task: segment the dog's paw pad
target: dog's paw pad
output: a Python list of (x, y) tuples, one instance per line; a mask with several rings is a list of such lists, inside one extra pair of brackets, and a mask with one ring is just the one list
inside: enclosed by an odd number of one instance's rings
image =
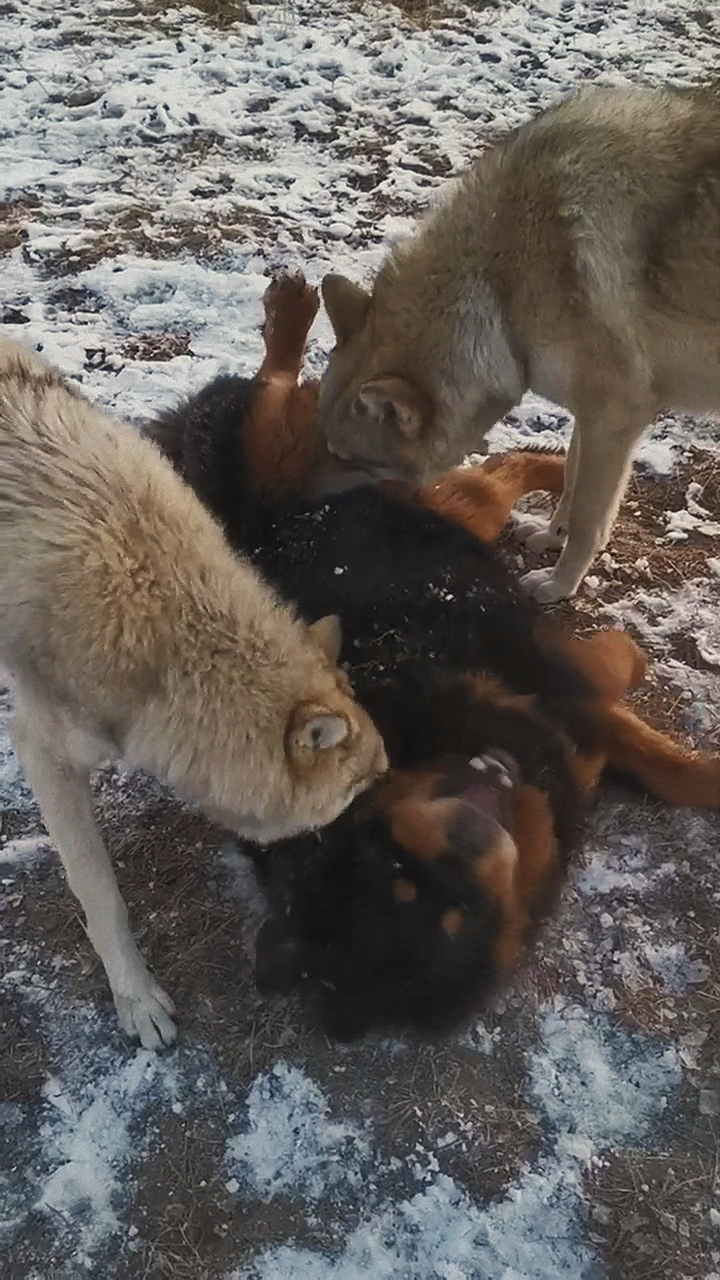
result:
[(175, 1041), (177, 1033), (176, 1025), (171, 1015), (175, 1012), (174, 1004), (168, 995), (155, 983), (150, 981), (146, 987), (135, 993), (116, 996), (115, 1001), (118, 1014), (123, 1029), (128, 1036), (139, 1039), (143, 1049), (155, 1050), (164, 1045), (170, 1045)]
[(529, 596), (537, 602), (547, 604), (556, 602), (567, 597), (570, 593), (564, 591), (558, 585), (555, 579), (555, 570), (551, 568), (544, 568), (531, 571), (522, 576), (520, 580), (521, 585)]
[(303, 313), (315, 315), (319, 307), (319, 292), (317, 288), (308, 284), (300, 271), (296, 273), (283, 273), (273, 278), (266, 288), (263, 298), (266, 315), (269, 318), (277, 312), (300, 308)]

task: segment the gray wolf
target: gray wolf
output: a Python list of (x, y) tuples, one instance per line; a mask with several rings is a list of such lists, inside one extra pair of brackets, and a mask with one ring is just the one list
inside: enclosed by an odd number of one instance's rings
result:
[(308, 625), (264, 583), (255, 568), (232, 554), (220, 528), (154, 445), (96, 411), (33, 352), (2, 341), (0, 362), (0, 657), (14, 677), (17, 699), (13, 734), (18, 753), (87, 921), (87, 932), (104, 965), (123, 1028), (150, 1049), (175, 1038), (172, 1002), (150, 975), (131, 935), (109, 857), (95, 823), (89, 773), (98, 763), (115, 757), (155, 774), (219, 821), (254, 841), (273, 840), (330, 822), (387, 767), (383, 745), (368, 716), (353, 699), (345, 675), (335, 667), (339, 638), (335, 618)]
[(720, 93), (715, 86), (682, 91), (589, 86), (536, 117), (479, 158), (409, 240), (392, 251), (369, 292), (336, 274), (325, 277), (322, 293), (337, 341), (321, 386), (318, 414), (331, 451), (372, 474), (425, 480), (476, 447), (490, 426), (530, 389), (570, 409), (575, 419), (564, 490), (548, 531), (534, 535), (534, 548), (563, 547), (555, 566), (525, 575), (524, 584), (538, 600), (549, 602), (574, 594), (595, 555), (606, 543), (623, 494), (636, 441), (661, 410), (709, 412), (720, 410)]

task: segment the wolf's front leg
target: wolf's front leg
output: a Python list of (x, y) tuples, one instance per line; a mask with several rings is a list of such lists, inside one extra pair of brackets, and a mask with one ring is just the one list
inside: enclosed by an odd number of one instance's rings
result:
[(151, 1050), (172, 1042), (176, 1036), (173, 1002), (151, 977), (130, 933), (125, 905), (120, 895), (110, 859), (95, 821), (88, 768), (72, 758), (72, 753), (49, 708), (45, 714), (34, 698), (30, 707), (20, 697), (13, 728), (13, 737), (24, 771), (38, 801), (52, 841), (58, 849), (70, 887), (83, 908), (89, 937), (107, 973), (120, 1021), (127, 1035), (138, 1037), (144, 1047)]
[(579, 433), (574, 428), (565, 461), (564, 482), (562, 494), (552, 517), (547, 527), (535, 530), (523, 540), (528, 549), (535, 552), (542, 552), (562, 549), (567, 539), (569, 514), (576, 477), (579, 451), (578, 447)]
[(640, 411), (614, 402), (584, 420), (578, 413), (574, 434), (578, 435), (576, 473), (569, 506), (567, 540), (554, 568), (534, 570), (524, 575), (521, 582), (532, 597), (543, 604), (573, 596), (595, 557), (606, 545), (623, 495), (632, 461), (633, 446), (653, 417), (653, 410), (645, 405)]

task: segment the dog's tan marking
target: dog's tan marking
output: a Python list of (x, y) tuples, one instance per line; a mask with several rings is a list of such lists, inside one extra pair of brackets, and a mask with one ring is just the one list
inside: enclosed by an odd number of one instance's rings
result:
[(442, 915), (440, 919), (440, 924), (442, 929), (449, 937), (454, 938), (460, 931), (463, 925), (464, 919), (463, 912), (458, 908), (448, 908)]
[[(616, 702), (630, 689), (637, 687), (642, 681), (646, 673), (648, 662), (646, 655), (628, 632), (612, 630), (601, 630), (587, 637), (568, 636), (563, 632), (554, 630), (552, 643), (569, 658), (573, 665), (584, 673), (602, 699), (608, 702)], [(542, 644), (543, 638), (540, 632), (538, 638)]]
[(531, 912), (536, 904), (542, 899), (558, 872), (557, 845), (552, 811), (548, 797), (541, 790), (529, 785), (520, 785), (514, 793), (514, 810), (515, 836), (518, 852), (515, 886), (518, 899), (524, 909)]
[(393, 807), (390, 818), (391, 831), (394, 839), (408, 852), (422, 861), (431, 861), (443, 856), (449, 850), (448, 828), (458, 808), (458, 799), (450, 797), (432, 800), (410, 798), (400, 801)]
[(397, 482), (397, 494), (435, 511), (461, 526), (486, 544), (496, 541), (506, 524), (513, 506), (526, 493), (541, 491), (560, 494), (563, 486), (564, 461), (562, 457), (531, 452), (521, 452), (492, 456), (481, 466), (470, 469), (462, 468), (444, 473), (433, 483), (423, 486), (414, 486), (405, 482)]
[(408, 904), (414, 901), (417, 896), (417, 886), (411, 881), (403, 877), (399, 877), (393, 881), (392, 892), (394, 902), (399, 905)]
[(472, 696), (479, 701), (488, 700), (498, 706), (519, 709), (526, 711), (533, 707), (535, 700), (534, 695), (515, 694), (508, 691), (499, 679), (485, 672), (481, 672), (468, 677), (468, 686)]
[(571, 771), (582, 794), (587, 795), (592, 795), (596, 789), (603, 771), (607, 764), (607, 754), (604, 750), (592, 751), (583, 750), (575, 753), (570, 760)]

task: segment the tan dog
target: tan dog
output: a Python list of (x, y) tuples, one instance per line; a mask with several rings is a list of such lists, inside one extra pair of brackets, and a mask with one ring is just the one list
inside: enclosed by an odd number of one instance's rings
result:
[(425, 480), (475, 448), (490, 426), (529, 389), (567, 407), (576, 416), (564, 491), (548, 532), (535, 537), (534, 547), (564, 546), (555, 568), (527, 574), (524, 581), (538, 600), (551, 601), (573, 594), (594, 557), (607, 541), (626, 483), (634, 444), (660, 410), (713, 411), (720, 408), (720, 92), (709, 88), (684, 91), (588, 88), (527, 124), (477, 160), (446, 200), (382, 266), (371, 295), (341, 276), (326, 276), (322, 292), (337, 341), (321, 390), (319, 415), (332, 451), (371, 473)]
[(344, 675), (334, 667), (339, 647), (336, 620), (327, 618), (309, 629), (266, 586), (253, 568), (232, 554), (217, 524), (151, 443), (96, 411), (33, 353), (3, 341), (0, 357), (0, 655), (17, 681), (16, 746), (73, 889), (86, 914), (88, 934), (105, 966), (122, 1026), (149, 1048), (174, 1039), (173, 1003), (152, 979), (132, 938), (107, 851), (94, 820), (89, 773), (100, 761), (119, 757), (166, 780), (186, 797), (244, 836), (263, 842), (329, 823), (387, 767), (384, 748), (368, 717), (353, 701)]

